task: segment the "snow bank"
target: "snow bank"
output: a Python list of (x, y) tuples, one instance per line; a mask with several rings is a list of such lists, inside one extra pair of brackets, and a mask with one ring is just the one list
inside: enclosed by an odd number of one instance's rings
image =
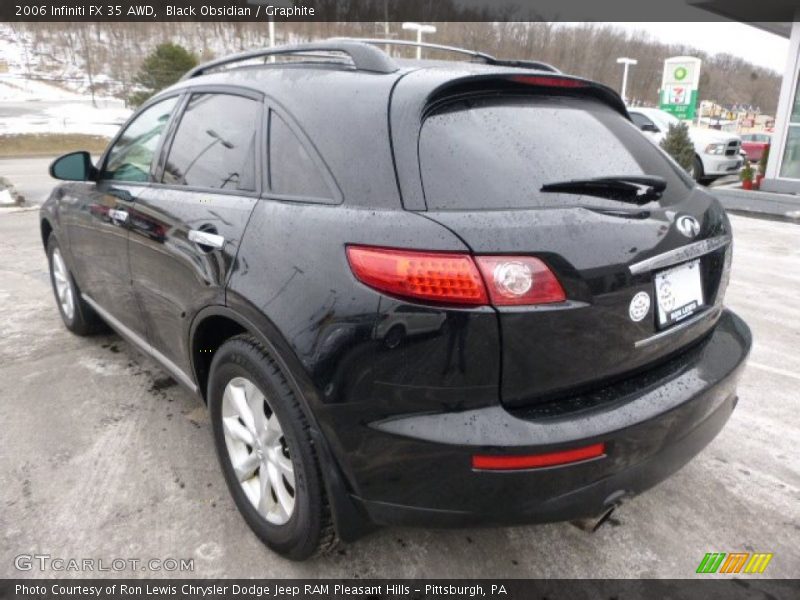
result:
[(49, 83), (25, 78), (19, 75), (0, 74), (0, 102), (25, 102), (48, 101), (73, 101), (85, 99), (84, 95), (73, 92)]
[[(115, 134), (131, 113), (130, 109), (125, 108), (121, 101), (109, 101), (100, 104), (98, 108), (94, 108), (89, 101), (80, 102), (48, 102), (36, 108), (41, 109), (16, 116), (0, 118), (0, 134), (47, 133), (87, 134), (111, 137)], [(0, 102), (0, 116), (3, 112), (3, 106)]]

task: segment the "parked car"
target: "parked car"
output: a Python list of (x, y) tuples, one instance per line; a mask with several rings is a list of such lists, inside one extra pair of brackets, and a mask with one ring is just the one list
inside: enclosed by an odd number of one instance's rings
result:
[[(737, 135), (716, 130), (689, 126), (689, 135), (695, 147), (695, 155), (690, 174), (696, 181), (707, 183), (722, 176), (737, 173), (743, 165), (743, 160), (740, 154), (741, 138)], [(637, 126), (656, 143), (660, 143), (666, 135), (670, 124), (674, 125), (682, 122), (677, 117), (660, 109), (636, 107), (629, 109), (630, 117)]]
[(767, 133), (749, 133), (741, 135), (742, 143), (742, 148), (746, 155), (747, 159), (754, 163), (760, 162), (765, 149), (771, 145), (771, 134)]
[[(618, 95), (610, 88), (536, 62), (508, 62), (465, 50), (470, 62), (396, 61), (372, 43), (335, 40), (234, 55), (202, 65), (140, 107), (94, 166), (86, 152), (62, 156), (50, 168), (59, 183), (41, 209), (41, 232), (58, 309), (67, 329), (84, 336), (107, 323), (208, 404), (218, 459), (234, 501), (252, 530), (275, 551), (296, 560), (330, 547), (334, 540), (353, 541), (376, 525), (460, 526), (576, 520), (595, 528), (618, 504), (673, 474), (720, 432), (737, 403), (736, 384), (752, 341), (746, 324), (722, 304), (731, 265), (731, 225), (721, 205), (638, 132)], [(267, 62), (264, 57), (285, 55), (296, 60)]]

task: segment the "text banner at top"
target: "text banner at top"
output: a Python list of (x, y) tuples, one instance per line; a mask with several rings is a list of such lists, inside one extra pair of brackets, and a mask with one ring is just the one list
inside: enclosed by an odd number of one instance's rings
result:
[(661, 0), (657, 2), (643, 2), (639, 0), (608, 0), (589, 2), (584, 0), (256, 0), (1, 0), (0, 5), (0, 21), (15, 22), (81, 22), (123, 21), (138, 22), (199, 21), (349, 21), (358, 22), (403, 21), (589, 21), (688, 22), (729, 20), (760, 23), (787, 22), (800, 19), (800, 12), (796, 0), (760, 0), (756, 2), (731, 2), (727, 0)]

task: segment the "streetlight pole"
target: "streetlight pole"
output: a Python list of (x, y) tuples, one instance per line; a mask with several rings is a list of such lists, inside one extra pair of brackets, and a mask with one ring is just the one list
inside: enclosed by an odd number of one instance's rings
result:
[(635, 65), (639, 62), (635, 59), (623, 57), (619, 57), (616, 62), (624, 65), (623, 70), (623, 77), (621, 91), (621, 95), (624, 102), (627, 103), (626, 88), (627, 88), (628, 72), (630, 65)]
[[(288, 0), (247, 0), (248, 4), (266, 6), (270, 5), (279, 8), (288, 8), (294, 5)], [(275, 24), (274, 17), (268, 15), (268, 25), (269, 45), (270, 49), (275, 47)], [(274, 57), (270, 57), (270, 62), (274, 62)]]
[[(401, 27), (405, 30), (412, 30), (417, 32), (417, 43), (422, 44), (422, 33), (436, 33), (437, 30), (435, 26), (421, 24), (413, 22), (404, 22)], [(417, 60), (421, 60), (421, 46), (417, 46), (416, 55)]]

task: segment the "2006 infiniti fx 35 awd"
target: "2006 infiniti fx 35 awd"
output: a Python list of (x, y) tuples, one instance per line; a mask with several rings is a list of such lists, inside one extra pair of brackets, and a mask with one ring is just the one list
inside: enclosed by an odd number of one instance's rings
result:
[(543, 63), (498, 60), (472, 52), (470, 62), (395, 61), (369, 41), (335, 40), (228, 57), (199, 67), (152, 99), (133, 116), (94, 167), (85, 152), (55, 160), (50, 172), (62, 180), (41, 210), (41, 229), (59, 310), (68, 330), (87, 335), (103, 321), (144, 351), (208, 403), (218, 455), (230, 492), (247, 523), (273, 550), (301, 560), (337, 538), (352, 541), (375, 524), (453, 525), (504, 524), (599, 518), (626, 498), (654, 485), (684, 465), (720, 431), (737, 403), (735, 385), (752, 342), (748, 327), (723, 305), (732, 254), (730, 224), (720, 205), (634, 127), (619, 96), (602, 85), (563, 74)]

